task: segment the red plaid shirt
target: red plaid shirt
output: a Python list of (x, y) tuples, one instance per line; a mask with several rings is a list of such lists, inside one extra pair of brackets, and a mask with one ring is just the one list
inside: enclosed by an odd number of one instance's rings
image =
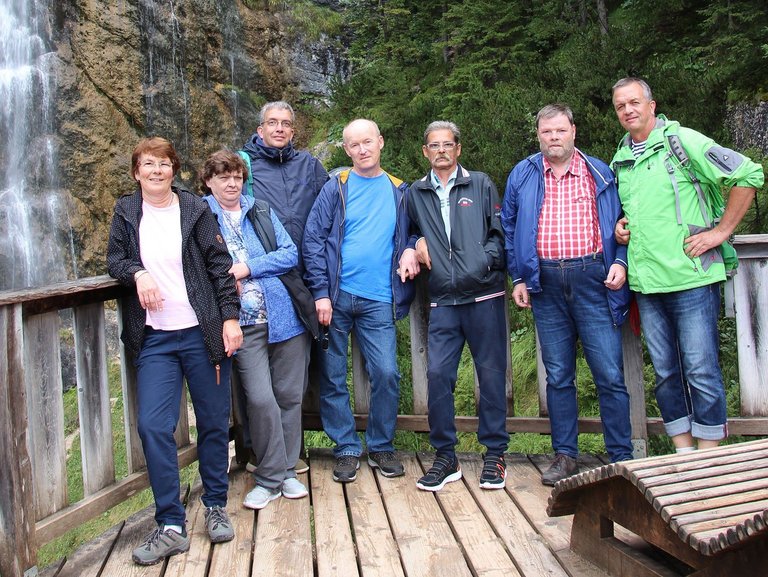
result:
[(540, 259), (554, 260), (580, 257), (602, 251), (602, 240), (600, 235), (596, 204), (596, 188), (594, 180), (581, 154), (575, 151), (570, 164), (564, 175), (558, 180), (555, 176), (549, 162), (543, 157), (544, 175), (544, 199), (538, 223), (537, 251)]

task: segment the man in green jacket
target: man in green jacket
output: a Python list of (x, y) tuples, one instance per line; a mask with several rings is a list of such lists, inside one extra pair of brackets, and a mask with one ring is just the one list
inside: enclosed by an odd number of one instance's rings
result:
[[(617, 241), (628, 244), (628, 277), (631, 289), (635, 291), (646, 341), (656, 375), (656, 396), (667, 432), (679, 453), (716, 446), (727, 434), (725, 391), (718, 359), (718, 337), (717, 324), (720, 302), (720, 284), (726, 277), (720, 246), (729, 238), (751, 204), (756, 188), (763, 185), (762, 167), (735, 151), (722, 147), (709, 138), (655, 113), (655, 103), (648, 83), (638, 78), (624, 78), (613, 86), (613, 103), (619, 122), (629, 132), (622, 140), (612, 163), (625, 216), (616, 226)], [(730, 187), (728, 202), (721, 216), (717, 209), (721, 204), (720, 187)]]

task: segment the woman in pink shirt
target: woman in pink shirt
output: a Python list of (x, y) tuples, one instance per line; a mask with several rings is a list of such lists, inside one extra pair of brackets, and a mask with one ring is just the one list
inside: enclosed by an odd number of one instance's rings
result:
[(139, 183), (136, 192), (122, 196), (116, 203), (110, 234), (107, 257), (109, 274), (133, 290), (122, 300), (124, 325), (121, 338), (134, 356), (137, 372), (138, 424), (156, 507), (157, 527), (133, 553), (133, 561), (146, 566), (189, 549), (190, 540), (185, 528), (185, 509), (181, 502), (176, 445), (173, 436), (178, 419), (183, 382), (186, 378), (197, 421), (197, 443), (207, 530), (212, 543), (231, 540), (235, 534), (226, 512), (230, 398), (229, 378), (232, 354), (242, 345), (242, 333), (238, 323), (240, 307), (234, 278), (229, 272), (232, 262), (216, 220), (204, 200), (172, 184), (181, 163), (170, 141), (157, 137), (141, 140), (133, 151), (131, 175)]

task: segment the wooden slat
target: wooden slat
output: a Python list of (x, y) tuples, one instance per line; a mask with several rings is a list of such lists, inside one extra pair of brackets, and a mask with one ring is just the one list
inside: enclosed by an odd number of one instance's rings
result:
[(32, 486), (32, 472), (28, 444), (28, 420), (26, 407), (25, 372), (23, 349), (22, 314), (21, 305), (0, 306), (0, 461), (2, 468), (0, 477), (0, 574), (9, 576), (22, 574), (37, 563)]
[[(646, 493), (650, 499), (657, 495), (667, 494), (688, 489), (682, 484), (693, 483), (703, 480), (712, 485), (723, 484), (719, 477), (726, 478), (730, 480), (739, 480), (740, 475), (750, 475), (744, 478), (754, 478), (755, 471), (763, 471), (763, 474), (768, 474), (768, 462), (761, 460), (742, 463), (735, 463), (721, 466), (713, 465), (706, 469), (699, 469), (691, 471), (683, 471), (656, 476), (645, 479), (639, 479), (635, 484), (642, 492)], [(697, 484), (697, 488), (708, 485)]]
[[(137, 384), (135, 361), (133, 353), (125, 345), (120, 338), (119, 347), (121, 362), (121, 380), (123, 399), (124, 421), (127, 464), (129, 473), (133, 473), (145, 467), (146, 463), (140, 438), (138, 434), (138, 406), (136, 388)], [(125, 322), (123, 318), (125, 311), (125, 303), (118, 301), (117, 315), (118, 323), (118, 333), (122, 334)]]
[[(309, 520), (310, 512), (310, 498), (291, 500), (279, 497), (257, 513), (255, 547), (251, 573), (253, 577), (273, 577), (284, 571), (289, 566), (294, 577), (313, 577), (312, 552), (312, 544)], [(298, 476), (303, 483), (307, 483), (307, 473)]]
[(33, 471), (33, 492), (35, 503), (35, 519), (39, 520), (65, 507), (67, 503), (66, 474), (66, 451), (65, 447), (60, 345), (60, 320), (58, 311), (25, 318), (24, 323), (24, 357), (30, 457)]
[(112, 440), (111, 411), (107, 366), (106, 335), (103, 303), (96, 303), (74, 308), (73, 321), (78, 389), (78, 410), (79, 414), (84, 493), (87, 497), (115, 481), (114, 454)]
[(370, 405), (370, 384), (364, 358), (361, 351), (353, 330), (350, 336), (351, 340), (352, 366), (354, 395), (353, 404), (355, 413), (368, 413)]
[[(383, 480), (379, 485), (393, 532), (399, 548), (405, 572), (409, 577), (445, 575), (470, 577), (471, 573), (460, 548), (432, 493), (419, 490), (414, 484), (423, 473), (413, 454), (400, 454), (405, 468), (405, 476)], [(463, 491), (455, 482), (444, 487), (443, 491)]]
[(343, 485), (332, 480), (332, 471), (335, 460), (330, 450), (319, 450), (315, 449), (310, 451), (311, 468), (309, 474), (311, 481), (311, 494), (314, 519), (318, 577), (326, 577), (345, 575), (355, 577), (359, 576), (355, 555), (355, 547), (348, 517)]
[(227, 510), (235, 532), (235, 537), (232, 541), (219, 544), (214, 546), (208, 575), (212, 577), (219, 576), (243, 577), (249, 575), (252, 562), (252, 557), (254, 538), (254, 526), (255, 516), (253, 511), (241, 506), (246, 494), (253, 486), (253, 476), (244, 469), (239, 469), (230, 475)]
[(629, 322), (625, 322), (622, 326), (622, 341), (624, 374), (625, 382), (630, 399), (630, 410), (631, 434), (633, 446), (633, 454), (635, 458), (641, 458), (647, 456), (647, 441), (648, 437), (647, 424), (647, 410), (645, 400), (644, 365), (642, 343), (640, 339), (633, 333)]
[[(397, 546), (389, 524), (387, 515), (375, 474), (367, 464), (367, 460), (363, 458), (356, 482), (345, 485), (345, 489), (358, 560), (363, 577), (398, 577), (404, 575)], [(385, 484), (389, 481), (379, 477), (378, 481)], [(339, 574), (347, 575), (346, 569)]]
[(738, 305), (736, 309), (737, 343), (741, 408), (741, 416), (768, 416), (768, 343), (763, 336), (768, 329), (768, 272), (766, 265), (766, 258), (760, 259), (740, 259), (738, 274), (733, 278), (734, 298)]
[(416, 280), (416, 295), (411, 305), (409, 316), (411, 361), (412, 365), (413, 409), (413, 415), (427, 415), (427, 379), (428, 323), (430, 310), (425, 275), (419, 275)]
[[(507, 455), (507, 464), (508, 477), (506, 490), (529, 521), (544, 538), (555, 552), (569, 548), (571, 522), (570, 518), (550, 518), (547, 514), (545, 505), (552, 489), (541, 484), (541, 473), (525, 455)], [(551, 458), (542, 464), (542, 470), (551, 463)]]
[(762, 499), (726, 505), (703, 510), (694, 511), (685, 514), (673, 516), (670, 522), (670, 527), (676, 531), (684, 531), (690, 534), (696, 532), (696, 527), (703, 523), (708, 523), (725, 519), (736, 519), (735, 524), (741, 523), (747, 519), (751, 518), (768, 510), (768, 500), (765, 493)]
[[(476, 454), (470, 457), (462, 455), (461, 459), (466, 485), (482, 511), (472, 512), (472, 517), (486, 517), (509, 553), (513, 555), (516, 566), (513, 570), (504, 569), (506, 575), (546, 575), (555, 577), (567, 575), (545, 543), (505, 490), (484, 490), (480, 488), (478, 480), (482, 469), (482, 461)], [(494, 557), (488, 556), (489, 561)], [(508, 476), (508, 481), (513, 480)]]
[[(69, 530), (104, 512), (149, 486), (147, 473), (146, 471), (132, 474), (112, 485), (36, 523), (35, 531), (40, 543), (45, 543), (63, 534)], [(185, 467), (197, 459), (197, 449), (195, 444), (178, 451), (179, 468)]]
[(125, 524), (124, 520), (79, 548), (72, 555), (64, 559), (64, 563), (55, 577), (99, 577), (100, 573), (105, 565)]
[(95, 303), (115, 299), (126, 293), (127, 289), (107, 275), (84, 278), (44, 286), (0, 292), (0, 305), (23, 303), (23, 317), (50, 312), (90, 303)]
[(660, 512), (665, 521), (669, 521), (673, 516), (740, 501), (746, 502), (768, 495), (768, 478), (759, 478), (761, 479), (739, 483), (733, 483), (728, 486), (729, 494), (723, 496), (723, 488), (715, 487), (675, 494), (654, 499), (653, 505), (656, 510)]

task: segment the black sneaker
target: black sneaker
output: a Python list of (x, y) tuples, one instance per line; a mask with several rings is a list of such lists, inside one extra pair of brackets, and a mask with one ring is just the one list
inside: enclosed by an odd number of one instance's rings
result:
[(553, 486), (559, 481), (578, 473), (577, 459), (564, 454), (556, 454), (555, 458), (551, 466), (543, 473), (541, 478), (542, 484), (549, 486)]
[(503, 489), (505, 485), (506, 471), (505, 460), (503, 455), (488, 455), (487, 453), (484, 457), (484, 464), (480, 478), (480, 487), (484, 489)]
[(447, 483), (456, 481), (462, 478), (462, 474), (460, 466), (455, 455), (452, 460), (445, 457), (436, 456), (432, 466), (425, 475), (418, 480), (416, 484), (419, 489), (430, 491), (439, 491)]
[(354, 481), (356, 478), (356, 473), (359, 468), (359, 457), (352, 455), (344, 455), (337, 458), (335, 466), (333, 470), (333, 480), (339, 482), (345, 483)]
[(380, 473), (385, 477), (395, 477), (404, 475), (404, 468), (401, 462), (396, 457), (393, 451), (383, 451), (379, 452), (373, 452), (368, 454), (368, 463), (370, 467), (379, 469)]

